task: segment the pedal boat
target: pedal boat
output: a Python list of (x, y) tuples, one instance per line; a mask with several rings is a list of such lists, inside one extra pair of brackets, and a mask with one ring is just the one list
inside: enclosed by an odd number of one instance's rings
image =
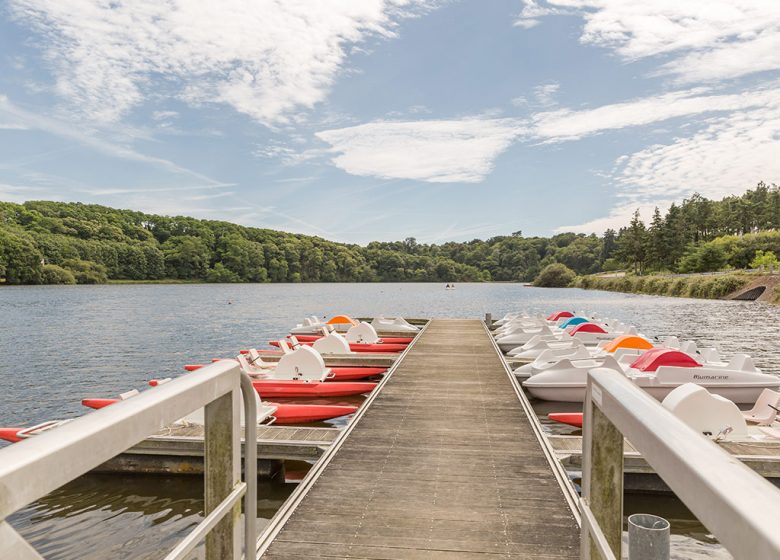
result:
[[(250, 349), (241, 351), (241, 355), (248, 355), (248, 363), (258, 369), (258, 373), (264, 373), (280, 379), (295, 379), (295, 361), (291, 367), (285, 366), (285, 370), (274, 373), (282, 361), (276, 362), (267, 362), (262, 359), (263, 350)], [(332, 367), (327, 369), (331, 373), (320, 381), (345, 381), (366, 379), (380, 375), (386, 372), (386, 368), (378, 367)], [(286, 341), (280, 341), (279, 345), (283, 353), (282, 358), (295, 352)], [(188, 371), (194, 371), (206, 365), (204, 364), (188, 364), (183, 367)], [(316, 352), (316, 347), (300, 346), (296, 348), (310, 348)], [(287, 360), (285, 364), (291, 363)]]
[[(408, 344), (388, 343), (379, 338), (375, 330), (370, 324), (363, 322), (350, 328), (344, 336), (348, 344), (350, 352), (391, 353), (397, 353), (406, 350)], [(290, 339), (294, 343), (312, 346), (322, 338), (328, 338), (324, 336), (310, 342), (304, 342), (296, 337)], [(272, 341), (268, 342), (273, 346), (280, 347), (280, 341)], [(335, 333), (329, 333), (329, 336)]]
[[(579, 367), (588, 364), (599, 364), (608, 356), (612, 356), (619, 361), (626, 356), (631, 356), (632, 360), (640, 354), (655, 347), (654, 345), (644, 338), (634, 335), (622, 335), (606, 343), (601, 343), (597, 348), (589, 348), (576, 339), (570, 346), (553, 347), (542, 350), (534, 361), (516, 368), (513, 372), (518, 378), (527, 378), (542, 372), (554, 366), (563, 359), (567, 359)], [(550, 343), (539, 343), (539, 346)]]
[(373, 318), (371, 324), (377, 331), (398, 332), (405, 332), (416, 333), (420, 331), (420, 328), (411, 324), (402, 317), (397, 317), (392, 319), (383, 317), (381, 315)]
[[(712, 394), (703, 387), (692, 383), (686, 383), (672, 390), (662, 401), (662, 405), (692, 428), (706, 437), (720, 441), (780, 439), (780, 431), (776, 422), (780, 405), (780, 393), (769, 389), (763, 389), (750, 411), (742, 411), (731, 401), (720, 395)], [(579, 428), (583, 427), (583, 414), (576, 412), (559, 412), (547, 414), (549, 419)]]
[(326, 367), (320, 355), (310, 347), (302, 347), (282, 357), (277, 367), (269, 370), (253, 365), (243, 354), (236, 357), (243, 371), (252, 377), (254, 389), (264, 398), (275, 397), (331, 397), (357, 395), (369, 393), (376, 387), (376, 383), (364, 382), (328, 382), (332, 375), (332, 370)]
[[(262, 401), (260, 395), (256, 393), (255, 398), (257, 410), (257, 416), (256, 420), (258, 425), (280, 424), (281, 425), (307, 423), (328, 420), (352, 414), (357, 411), (358, 407), (354, 406), (325, 405), (279, 403)], [(121, 394), (119, 399), (95, 398), (87, 398), (82, 400), (82, 405), (95, 409), (101, 408), (132, 397), (140, 393), (136, 390)], [(205, 421), (202, 408), (177, 421), (178, 424), (192, 424), (203, 425)], [(168, 382), (170, 379), (152, 381), (149, 385), (156, 386)], [(244, 412), (242, 403), (241, 410), (241, 421), (244, 426)]]
[[(597, 367), (606, 368), (625, 376), (658, 400), (662, 400), (675, 388), (686, 383), (693, 383), (701, 386), (714, 394), (720, 395), (736, 403), (753, 403), (764, 389), (777, 390), (780, 386), (780, 377), (763, 373), (755, 367), (750, 357), (743, 354), (736, 354), (726, 365), (703, 364), (684, 352), (667, 348), (657, 347), (646, 351), (627, 365), (613, 358), (607, 358)], [(586, 390), (587, 372), (594, 367), (590, 364), (581, 364), (564, 359), (553, 366), (527, 379), (522, 385), (535, 397), (543, 400), (566, 402), (583, 402)]]

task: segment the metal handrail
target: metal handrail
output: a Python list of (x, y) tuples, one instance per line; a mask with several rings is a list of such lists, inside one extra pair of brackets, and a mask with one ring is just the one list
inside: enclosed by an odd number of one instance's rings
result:
[[(256, 536), (256, 421), (256, 403), (251, 381), (234, 361), (224, 360), (201, 368), (196, 375), (186, 375), (130, 398), (81, 417), (53, 429), (10, 446), (0, 452), (0, 557), (43, 558), (4, 520), (11, 514), (107, 461), (198, 408), (206, 407), (206, 438), (213, 424), (225, 422), (236, 443), (240, 436), (240, 416), (238, 404), (238, 392), (242, 396), (245, 413), (245, 479), (242, 483), (234, 474), (240, 472), (240, 448), (227, 442), (222, 447), (233, 466), (232, 473), (212, 473), (213, 478), (231, 476), (232, 489), (195, 528), (166, 558), (182, 558), (190, 551), (225, 517), (232, 519), (229, 514), (243, 497), (245, 513), (244, 528), (244, 550), (253, 553)], [(226, 414), (220, 410), (209, 414), (209, 408), (222, 398), (229, 398), (232, 403)], [(206, 471), (205, 478), (206, 489), (213, 482)]]
[[(602, 530), (605, 525), (611, 528), (611, 534), (613, 554), (620, 559), (620, 534), (622, 526), (622, 464), (624, 435), (678, 497), (736, 558), (780, 558), (780, 533), (777, 529), (777, 521), (780, 517), (780, 490), (675, 416), (656, 400), (625, 377), (607, 369), (597, 368), (589, 371), (585, 407), (583, 453), (583, 510)], [(583, 523), (582, 558), (590, 558), (591, 545), (597, 550), (601, 548), (597, 540), (586, 534), (591, 523)], [(610, 494), (621, 502), (608, 504)], [(613, 491), (608, 488), (616, 483), (620, 486)], [(616, 473), (615, 465), (620, 465), (620, 472)]]

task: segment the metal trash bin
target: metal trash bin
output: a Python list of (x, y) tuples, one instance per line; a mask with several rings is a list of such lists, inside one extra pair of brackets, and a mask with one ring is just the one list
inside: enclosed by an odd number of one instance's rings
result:
[(666, 519), (652, 514), (633, 514), (628, 517), (629, 560), (670, 560), (670, 524)]

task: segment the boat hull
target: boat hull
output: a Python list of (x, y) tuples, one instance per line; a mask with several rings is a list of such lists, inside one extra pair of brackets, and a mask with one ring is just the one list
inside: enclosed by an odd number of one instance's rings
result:
[(384, 374), (387, 370), (386, 368), (370, 367), (330, 367), (331, 371), (334, 375), (333, 380), (342, 381), (364, 379)]
[(308, 382), (293, 380), (253, 380), (253, 385), (255, 389), (262, 398), (294, 398), (299, 397), (312, 398), (348, 396), (369, 393), (376, 387), (375, 383), (362, 382), (342, 383)]
[[(532, 385), (527, 381), (522, 385), (534, 397), (543, 400), (557, 402), (585, 402), (586, 384), (546, 385)], [(766, 388), (777, 390), (777, 386), (771, 387), (764, 385), (729, 385), (706, 384), (696, 383), (713, 394), (719, 395), (737, 404), (750, 404), (755, 403), (762, 391)], [(659, 386), (649, 386), (638, 383), (636, 384), (660, 402), (673, 390), (682, 384)]]
[(21, 441), (21, 438), (17, 437), (17, 434), (24, 428), (0, 428), (0, 439), (13, 443)]
[[(350, 343), (349, 345), (351, 352), (372, 353), (398, 353), (406, 350), (408, 345), (404, 344), (396, 344), (380, 343), (374, 344)], [(270, 346), (279, 347), (279, 341), (269, 341)], [(300, 342), (300, 344), (308, 346), (313, 345), (313, 342)]]
[[(386, 368), (372, 367), (334, 367), (330, 369), (333, 375), (332, 380), (344, 381), (364, 379), (377, 376), (387, 372)], [(187, 371), (195, 371), (205, 366), (205, 364), (188, 364), (183, 367)]]
[(583, 424), (583, 413), (572, 412), (570, 413), (549, 413), (547, 417), (551, 420), (578, 428), (582, 428)]
[[(405, 344), (407, 345), (413, 341), (413, 337), (380, 337), (381, 343), (388, 344)], [(302, 343), (306, 342), (310, 342), (312, 343), (322, 338), (322, 335), (294, 335), (298, 341)]]
[(322, 421), (353, 414), (359, 409), (355, 406), (312, 405), (268, 403), (278, 407), (274, 415), (276, 424), (296, 424)]

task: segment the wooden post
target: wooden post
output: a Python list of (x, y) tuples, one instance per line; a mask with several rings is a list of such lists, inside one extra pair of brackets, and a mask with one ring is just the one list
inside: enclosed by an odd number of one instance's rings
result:
[[(583, 460), (583, 495), (615, 556), (621, 558), (623, 510), (623, 435), (599, 408), (601, 401), (601, 390), (589, 378), (585, 409)], [(601, 557), (592, 540), (587, 543), (583, 542), (582, 546), (587, 546), (589, 554), (586, 558), (597, 559)]]
[[(233, 490), (240, 479), (240, 446), (238, 421), (234, 430), (233, 418), (239, 415), (238, 390), (233, 390), (205, 406), (205, 452), (204, 456), (205, 510), (206, 516), (215, 509)], [(242, 503), (238, 502), (231, 513), (225, 516), (206, 537), (206, 560), (227, 560), (240, 557), (240, 544), (237, 534)]]

